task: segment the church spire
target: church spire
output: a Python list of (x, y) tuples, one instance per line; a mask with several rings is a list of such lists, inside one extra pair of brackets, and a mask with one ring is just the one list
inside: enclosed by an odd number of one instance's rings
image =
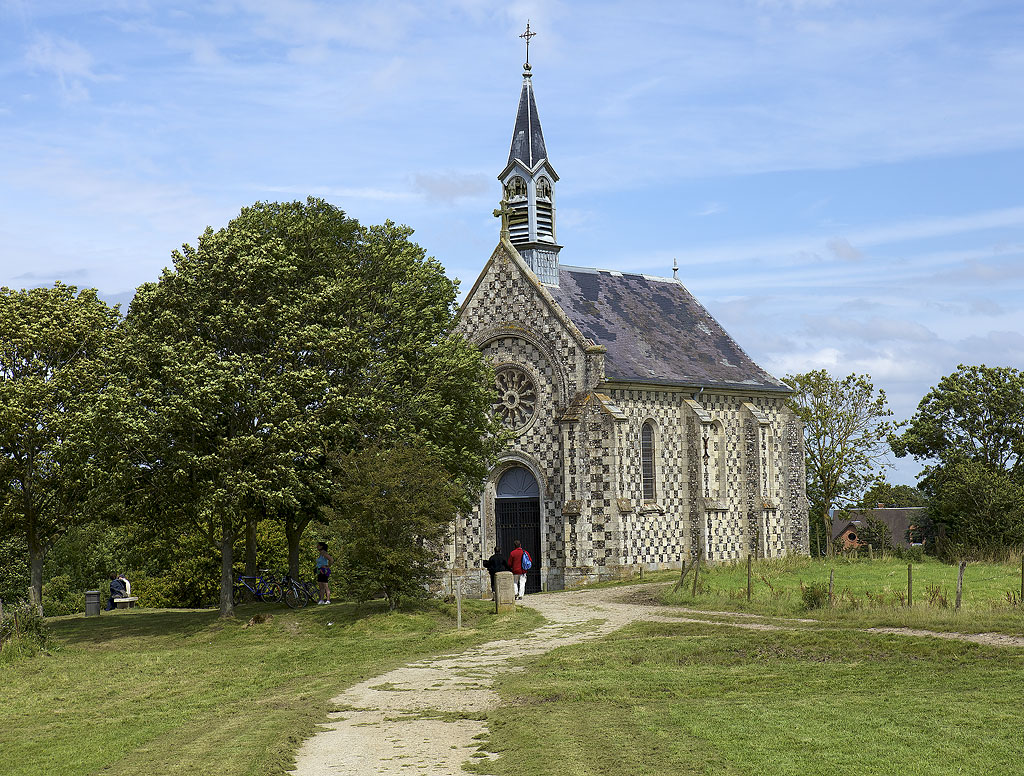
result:
[(531, 170), (537, 162), (548, 158), (532, 85), (532, 74), (526, 69), (524, 75), (518, 110), (508, 160), (508, 165), (518, 159)]
[(558, 286), (558, 254), (560, 248), (555, 241), (554, 183), (559, 179), (548, 159), (532, 85), (532, 68), (529, 62), (529, 41), (537, 34), (531, 31), (528, 21), (526, 32), (520, 36), (526, 40), (527, 54), (519, 103), (507, 164), (498, 177), (503, 183), (503, 209), (509, 210), (508, 225), (511, 241), (527, 263), (543, 283)]

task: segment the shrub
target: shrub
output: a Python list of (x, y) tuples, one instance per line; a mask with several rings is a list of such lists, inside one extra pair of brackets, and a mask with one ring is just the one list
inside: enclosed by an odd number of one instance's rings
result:
[(49, 635), (49, 630), (44, 619), (39, 613), (37, 608), (25, 602), (20, 602), (4, 609), (3, 619), (0, 623), (0, 662), (9, 662), (20, 657), (30, 657), (46, 647)]
[(946, 593), (941, 586), (934, 584), (926, 584), (925, 591), (925, 598), (928, 604), (942, 608), (948, 608), (949, 605)]
[(58, 616), (72, 614), (84, 611), (84, 591), (79, 589), (73, 589), (71, 577), (66, 574), (60, 574), (52, 577), (45, 582), (43, 588), (43, 606), (46, 616)]
[(805, 585), (801, 582), (801, 594), (804, 607), (808, 610), (820, 609), (826, 607), (829, 603), (829, 596), (827, 583), (821, 582), (816, 582)]
[(922, 563), (924, 560), (924, 550), (923, 546), (917, 545), (918, 546), (906, 547), (896, 546), (890, 550), (897, 558), (914, 563)]

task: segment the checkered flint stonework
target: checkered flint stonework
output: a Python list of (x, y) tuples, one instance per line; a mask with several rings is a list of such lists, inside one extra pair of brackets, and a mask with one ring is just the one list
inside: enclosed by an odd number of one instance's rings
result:
[[(668, 568), (701, 554), (709, 562), (738, 561), (750, 554), (765, 558), (807, 552), (807, 514), (802, 462), (802, 430), (780, 395), (707, 390), (699, 393), (666, 387), (637, 387), (603, 382), (603, 364), (588, 366), (587, 359), (601, 359), (569, 324), (547, 296), (499, 246), (462, 310), (456, 329), (479, 345), (496, 369), (507, 367), (527, 376), (536, 392), (533, 416), (518, 429), (484, 489), (479, 508), (459, 519), (447, 552), (450, 568), (473, 570), (490, 554), (494, 535), (494, 483), (509, 465), (522, 465), (536, 473), (541, 489), (542, 568), (549, 587), (630, 573), (637, 567)], [(644, 498), (640, 438), (645, 422), (654, 428), (654, 499)], [(611, 409), (594, 397), (599, 393), (612, 403)]]

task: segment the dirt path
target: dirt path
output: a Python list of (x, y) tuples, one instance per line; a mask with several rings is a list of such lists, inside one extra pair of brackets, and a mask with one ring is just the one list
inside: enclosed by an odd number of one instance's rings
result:
[[(632, 588), (611, 588), (600, 590), (583, 590), (528, 597), (527, 604), (546, 617), (549, 623), (516, 640), (494, 640), (454, 656), (444, 655), (412, 663), (353, 686), (332, 700), (347, 710), (331, 714), (325, 729), (303, 743), (297, 756), (295, 776), (394, 776), (464, 774), (460, 765), (476, 753), (478, 737), (487, 733), (484, 722), (466, 716), (480, 715), (500, 704), (492, 683), (497, 672), (516, 670), (513, 660), (606, 635), (635, 621), (710, 623), (754, 630), (785, 630), (816, 621), (661, 607), (630, 600)], [(1024, 646), (1023, 638), (994, 634), (959, 634), (895, 628), (870, 628), (866, 632), (939, 637), (1000, 646)]]

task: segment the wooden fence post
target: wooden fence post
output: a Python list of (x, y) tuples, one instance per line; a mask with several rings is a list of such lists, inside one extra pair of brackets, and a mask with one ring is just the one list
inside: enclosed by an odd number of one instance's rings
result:
[(908, 589), (907, 603), (908, 607), (912, 607), (913, 603), (913, 594), (912, 571), (913, 565), (908, 562), (908, 574), (907, 591)]
[(869, 560), (873, 561), (874, 559), (873, 545), (869, 544), (868, 546), (869, 554)]
[(456, 602), (457, 604), (457, 629), (461, 629), (462, 625), (462, 577), (460, 577), (457, 582)]
[(700, 567), (701, 560), (703, 555), (702, 551), (698, 556), (695, 562), (694, 569), (694, 575), (692, 587), (692, 592), (691, 594), (694, 599), (697, 593), (698, 582), (698, 578)]
[(689, 572), (688, 564), (685, 557), (681, 556), (681, 572), (679, 580), (674, 584), (673, 591), (679, 589), (685, 581), (686, 576)]
[[(747, 601), (750, 602), (752, 597), (752, 559), (748, 552), (747, 561)], [(1024, 589), (1024, 582), (1022, 582), (1022, 589)], [(1022, 569), (1024, 569), (1024, 564), (1022, 564)]]
[(829, 596), (829, 604), (832, 605), (833, 603), (834, 579), (834, 569), (830, 569), (829, 586), (828, 594)]
[(962, 595), (962, 589), (964, 572), (966, 567), (966, 561), (961, 560), (959, 566), (959, 570), (958, 575), (956, 592), (955, 611), (959, 611), (961, 605)]

